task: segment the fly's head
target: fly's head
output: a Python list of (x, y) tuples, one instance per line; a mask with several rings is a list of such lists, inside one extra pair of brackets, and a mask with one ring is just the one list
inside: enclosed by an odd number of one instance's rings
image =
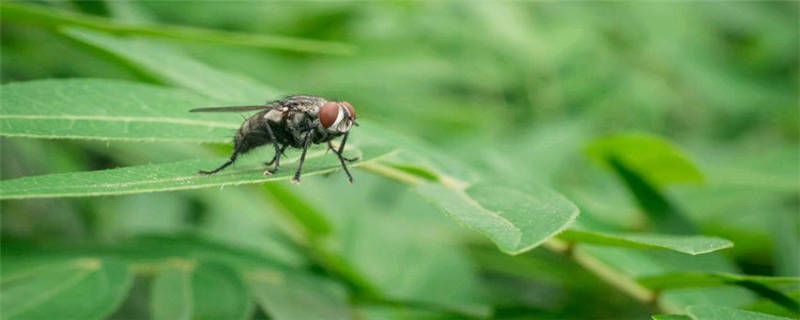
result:
[(319, 115), (320, 125), (329, 133), (334, 134), (343, 134), (348, 132), (354, 124), (357, 126), (355, 110), (351, 104), (345, 101), (328, 101), (320, 108)]

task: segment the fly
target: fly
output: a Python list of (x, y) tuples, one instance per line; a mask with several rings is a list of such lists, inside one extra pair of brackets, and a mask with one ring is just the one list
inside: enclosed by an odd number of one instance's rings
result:
[[(246, 153), (257, 147), (272, 143), (275, 153), (271, 160), (264, 164), (274, 167), (263, 172), (267, 175), (274, 174), (279, 168), (281, 156), (287, 147), (302, 149), (300, 160), (291, 182), (299, 184), (302, 169), (308, 148), (312, 144), (327, 143), (328, 147), (338, 157), (351, 185), (354, 181), (345, 163), (357, 161), (359, 158), (347, 158), (342, 155), (352, 125), (358, 126), (355, 110), (351, 104), (346, 101), (329, 101), (321, 97), (304, 95), (293, 95), (261, 105), (199, 108), (190, 110), (190, 112), (232, 112), (259, 111), (245, 120), (234, 136), (234, 150), (229, 160), (217, 168), (209, 171), (201, 170), (198, 174), (209, 175), (214, 174), (233, 164), (239, 155)], [(338, 149), (333, 146), (331, 141), (339, 136), (343, 137)]]

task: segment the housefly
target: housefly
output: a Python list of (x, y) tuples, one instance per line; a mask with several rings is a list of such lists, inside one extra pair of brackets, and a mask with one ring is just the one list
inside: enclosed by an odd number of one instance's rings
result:
[[(233, 164), (239, 155), (266, 144), (273, 144), (275, 155), (265, 165), (274, 167), (265, 171), (264, 175), (271, 175), (278, 170), (281, 156), (287, 147), (302, 149), (301, 157), (292, 181), (299, 184), (302, 168), (309, 145), (314, 144), (327, 143), (328, 147), (338, 158), (351, 184), (353, 180), (345, 162), (352, 162), (359, 159), (344, 157), (342, 153), (352, 125), (358, 126), (356, 113), (352, 105), (346, 101), (329, 101), (321, 97), (306, 95), (291, 95), (264, 105), (196, 108), (189, 112), (234, 112), (259, 111), (245, 120), (234, 136), (234, 150), (229, 160), (217, 168), (209, 171), (201, 170), (198, 174), (209, 175), (214, 174)], [(338, 149), (333, 147), (331, 140), (343, 135), (343, 137)]]

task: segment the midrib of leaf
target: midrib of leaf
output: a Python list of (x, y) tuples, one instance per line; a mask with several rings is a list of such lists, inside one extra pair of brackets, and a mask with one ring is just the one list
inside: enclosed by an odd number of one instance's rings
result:
[(39, 120), (59, 120), (82, 121), (100, 121), (123, 122), (161, 123), (172, 124), (192, 125), (209, 127), (213, 128), (238, 129), (239, 126), (228, 122), (219, 122), (181, 118), (157, 117), (141, 117), (119, 116), (103, 116), (81, 115), (70, 115), (66, 114), (54, 115), (40, 115), (0, 114), (0, 119), (16, 119)]
[(72, 277), (65, 280), (57, 286), (53, 287), (46, 291), (43, 291), (38, 297), (33, 297), (17, 309), (7, 313), (3, 316), (10, 318), (27, 310), (33, 306), (37, 305), (64, 290), (78, 283), (84, 279), (95, 270), (83, 269)]
[[(22, 189), (13, 189), (17, 194), (10, 195), (4, 192), (9, 191), (8, 182), (23, 181), (27, 179), (35, 179), (39, 177), (25, 177), (16, 179), (0, 181), (0, 199), (23, 199), (49, 197), (91, 196), (104, 195), (116, 195), (164, 191), (197, 189), (217, 186), (222, 187), (265, 182), (270, 181), (288, 180), (293, 172), (284, 170), (272, 176), (261, 176), (256, 179), (243, 178), (235, 181), (213, 181), (208, 183), (178, 184), (171, 186), (158, 186), (153, 188), (110, 191), (88, 192), (69, 192), (68, 190), (102, 187), (106, 188), (125, 187), (141, 185), (155, 184), (167, 182), (198, 181), (209, 177), (199, 175), (194, 172), (190, 175), (179, 176), (161, 179), (143, 179), (139, 181), (119, 183), (106, 183), (86, 185), (78, 185), (72, 184), (59, 186), (59, 190), (67, 190), (67, 192), (49, 193), (33, 193), (37, 188), (33, 187)], [(323, 174), (339, 170), (337, 166), (310, 171), (306, 170), (302, 175), (306, 176)], [(180, 167), (196, 167), (196, 163), (212, 159), (196, 159), (169, 164)], [(306, 161), (321, 158), (326, 155), (324, 150), (315, 150), (307, 155)], [(357, 167), (361, 165), (388, 155), (393, 152), (389, 151), (370, 159), (357, 162), (350, 165), (352, 167)], [(255, 170), (251, 168), (243, 170), (232, 169), (226, 173), (220, 173), (215, 177), (220, 177)], [(286, 160), (284, 164), (294, 163), (298, 161), (298, 156)], [(48, 175), (42, 177), (53, 176), (66, 176), (72, 173), (64, 174)], [(213, 161), (221, 163), (227, 159), (220, 158)], [(110, 170), (123, 170), (123, 168)]]

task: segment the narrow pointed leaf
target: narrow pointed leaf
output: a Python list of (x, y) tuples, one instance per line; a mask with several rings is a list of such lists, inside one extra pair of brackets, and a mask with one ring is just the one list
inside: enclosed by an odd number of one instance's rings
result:
[(626, 247), (644, 249), (665, 249), (693, 255), (708, 253), (732, 247), (733, 243), (729, 240), (716, 237), (654, 234), (613, 233), (575, 229), (569, 229), (560, 234), (559, 237), (565, 240), (586, 243), (604, 245)]
[(708, 305), (704, 305), (700, 306), (691, 306), (686, 309), (691, 319), (696, 320), (787, 320), (791, 318), (782, 317), (766, 314), (724, 307)]
[(696, 287), (717, 286), (734, 284), (740, 281), (752, 281), (771, 286), (792, 285), (800, 285), (800, 277), (777, 277), (763, 276), (745, 275), (726, 273), (718, 273), (681, 272), (683, 273), (671, 273), (653, 276), (642, 277), (638, 278), (638, 282), (653, 289), (670, 289)]
[[(289, 180), (293, 176), (298, 158), (295, 153), (294, 157), (282, 162), (282, 169), (272, 175), (264, 175), (264, 158), (252, 157), (246, 158), (233, 167), (214, 175), (199, 175), (196, 171), (210, 169), (220, 165), (226, 158), (197, 159), (163, 164), (155, 164), (120, 168), (107, 170), (46, 175), (20, 178), (0, 181), (0, 199), (7, 199), (114, 195), (219, 187), (271, 181)], [(334, 154), (325, 154), (324, 150), (310, 150), (303, 168), (303, 175), (314, 175), (327, 173), (339, 170), (340, 164)], [(362, 159), (350, 165), (355, 167), (390, 153), (391, 149), (379, 146), (365, 146), (361, 149), (348, 151), (349, 156), (358, 155)]]
[(684, 315), (653, 315), (652, 318), (654, 320), (692, 320), (691, 317)]
[(796, 300), (775, 288), (781, 286), (796, 286), (800, 285), (800, 278), (796, 277), (777, 277), (744, 275), (725, 273), (713, 273), (683, 272), (681, 273), (672, 273), (653, 276), (641, 277), (637, 279), (639, 283), (650, 288), (659, 290), (672, 289), (702, 287), (710, 287), (730, 285), (743, 287), (792, 311), (800, 309), (800, 303)]

